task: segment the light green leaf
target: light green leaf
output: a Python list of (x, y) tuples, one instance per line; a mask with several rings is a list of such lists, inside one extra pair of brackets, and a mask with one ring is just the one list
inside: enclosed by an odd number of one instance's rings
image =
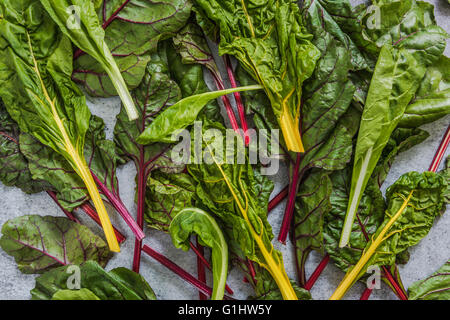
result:
[(222, 300), (224, 296), (224, 292), (226, 283), (228, 268), (228, 246), (223, 234), (219, 226), (213, 218), (203, 210), (195, 208), (186, 208), (179, 212), (172, 221), (170, 225), (169, 232), (175, 247), (180, 248), (186, 251), (190, 250), (189, 241), (190, 236), (193, 232), (198, 236), (202, 245), (212, 248), (212, 269), (214, 281), (213, 284), (213, 291), (211, 297), (212, 300)]

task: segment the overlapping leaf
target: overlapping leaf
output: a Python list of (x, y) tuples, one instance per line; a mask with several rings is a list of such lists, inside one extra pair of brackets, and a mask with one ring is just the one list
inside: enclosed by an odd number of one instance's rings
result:
[[(88, 261), (80, 266), (75, 265), (58, 268), (50, 271), (36, 278), (36, 284), (35, 288), (31, 290), (32, 300), (50, 300), (61, 290), (68, 290), (68, 283), (74, 283), (74, 277), (78, 276), (80, 289), (87, 289), (100, 300), (155, 300), (156, 298), (152, 289), (142, 276), (125, 268), (117, 268), (107, 273), (98, 263), (92, 261)], [(78, 275), (74, 274), (79, 271)]]
[(19, 141), (20, 131), (17, 124), (12, 120), (1, 102), (0, 103), (0, 181), (8, 186), (14, 186), (19, 188), (26, 193), (34, 193), (46, 190), (50, 190), (51, 186), (43, 180), (34, 180), (28, 166), (28, 162), (24, 155), (21, 152), (19, 145)]
[(42, 273), (51, 269), (70, 264), (80, 264), (90, 260), (97, 261), (100, 265), (105, 266), (111, 256), (106, 243), (99, 237), (94, 234), (86, 227), (71, 221), (67, 218), (46, 216), (44, 217), (36, 216), (23, 216), (8, 221), (3, 225), (2, 230), (3, 237), (0, 240), (0, 245), (3, 250), (14, 257), (19, 269), (24, 273)]
[[(141, 1), (133, 0), (104, 0), (98, 11), (98, 16), (101, 24), (105, 31), (105, 41), (110, 49), (129, 88), (133, 89), (140, 84), (145, 74), (147, 64), (150, 60), (152, 52), (156, 51), (158, 42), (168, 38), (184, 26), (190, 15), (191, 9), (190, 1), (182, 0), (153, 2), (148, 0)], [(96, 96), (107, 96), (116, 95), (116, 91), (104, 70), (92, 57), (78, 53), (75, 57), (73, 79), (77, 82), (81, 83), (90, 94)]]
[(301, 99), (301, 87), (303, 82), (310, 77), (320, 54), (310, 41), (312, 37), (306, 30), (296, 1), (287, 0), (267, 1), (260, 2), (256, 5), (237, 0), (217, 0), (213, 1), (195, 0), (197, 4), (207, 17), (216, 23), (220, 30), (220, 40), (219, 53), (234, 55), (250, 75), (260, 84), (264, 87), (267, 95), (270, 99), (273, 111), (281, 127), (288, 149), (298, 152), (302, 151), (303, 147), (298, 129)]
[(413, 283), (408, 289), (409, 296), (409, 300), (450, 300), (450, 259), (438, 270), (430, 276), (422, 280)]

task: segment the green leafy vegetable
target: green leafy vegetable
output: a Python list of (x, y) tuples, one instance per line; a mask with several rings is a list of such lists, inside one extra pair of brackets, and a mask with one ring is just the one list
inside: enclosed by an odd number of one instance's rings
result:
[[(127, 86), (117, 65), (105, 41), (105, 33), (100, 23), (95, 10), (94, 3), (90, 0), (40, 0), (40, 1), (51, 17), (59, 27), (64, 34), (79, 48), (88, 54), (100, 63), (109, 76), (127, 111), (130, 120), (134, 120), (138, 118), (137, 111)], [(77, 26), (69, 26), (69, 21), (74, 18), (71, 8), (76, 7), (84, 11), (75, 17)]]
[(0, 240), (0, 245), (4, 251), (13, 256), (18, 264), (18, 268), (24, 273), (42, 273), (51, 269), (70, 264), (80, 264), (90, 260), (95, 260), (104, 267), (110, 258), (110, 253), (104, 241), (93, 233), (86, 227), (71, 221), (66, 218), (46, 216), (47, 217), (35, 216), (23, 216), (8, 221), (3, 225), (2, 230), (3, 237)]
[(450, 113), (450, 73), (447, 71), (450, 70), (450, 58), (441, 55), (441, 58), (434, 64), (429, 67), (413, 99), (407, 108), (399, 124), (402, 127), (416, 127), (437, 120)]
[(400, 121), (409, 103), (413, 97), (426, 71), (427, 63), (419, 54), (419, 59), (405, 46), (393, 47), (385, 44), (381, 51), (370, 86), (361, 122), (355, 154), (349, 204), (340, 242), (340, 247), (347, 245), (350, 237), (351, 227), (364, 190), (388, 141), (390, 136)]
[(25, 156), (21, 152), (19, 144), (19, 139), (20, 131), (16, 123), (11, 118), (0, 101), (0, 181), (9, 186), (15, 186), (27, 193), (35, 193), (50, 189), (51, 186), (45, 181), (41, 180), (34, 180), (28, 166), (28, 162)]
[(141, 144), (149, 144), (155, 142), (161, 142), (172, 143), (177, 141), (177, 134), (182, 130), (194, 123), (200, 112), (210, 101), (224, 95), (236, 92), (255, 90), (263, 89), (258, 85), (254, 85), (252, 86), (242, 87), (203, 93), (185, 98), (179, 101), (160, 114), (145, 130), (136, 141)]
[[(203, 140), (203, 149), (211, 164), (194, 164), (188, 165), (189, 172), (197, 182), (197, 195), (205, 206), (222, 219), (231, 230), (231, 238), (238, 243), (245, 256), (251, 260), (256, 262), (268, 271), (277, 284), (284, 299), (298, 299), (286, 274), (281, 253), (273, 248), (271, 241), (273, 237), (270, 225), (267, 220), (267, 208), (270, 195), (274, 185), (267, 178), (254, 171), (250, 164), (228, 164), (219, 159), (225, 159), (227, 155), (218, 153), (215, 147), (217, 143), (224, 143), (224, 136)], [(202, 126), (204, 130), (212, 129), (223, 132), (223, 126), (217, 122)], [(239, 138), (238, 143), (243, 143)]]
[(312, 75), (316, 62), (320, 56), (319, 52), (310, 41), (312, 37), (305, 29), (297, 2), (293, 0), (260, 1), (256, 4), (248, 1), (238, 0), (196, 0), (196, 3), (204, 14), (220, 28), (220, 40), (219, 53), (234, 55), (246, 70), (264, 89), (271, 102), (272, 108), (282, 130), (288, 149), (297, 152), (304, 152), (299, 130), (299, 125), (301, 98), (301, 88), (304, 81)]
[(219, 226), (213, 218), (203, 210), (195, 208), (186, 208), (179, 212), (171, 222), (169, 230), (173, 242), (176, 247), (188, 251), (190, 247), (189, 244), (189, 238), (192, 233), (197, 234), (202, 245), (212, 248), (212, 266), (214, 280), (213, 291), (211, 297), (212, 300), (222, 300), (224, 295), (228, 269), (228, 246), (223, 234)]
[(112, 251), (116, 252), (120, 251), (111, 223), (92, 176), (86, 164), (83, 154), (85, 135), (89, 125), (90, 113), (85, 101), (85, 97), (71, 80), (72, 66), (70, 62), (72, 58), (72, 49), (70, 41), (59, 33), (57, 27), (49, 17), (38, 1), (34, 0), (20, 2), (5, 0), (0, 3), (3, 16), (0, 22), (1, 37), (0, 42), (0, 94), (11, 117), (16, 121), (23, 132), (30, 133), (41, 142), (63, 156), (82, 179), (98, 212), (108, 243)]
[(409, 300), (450, 300), (450, 259), (437, 271), (430, 276), (422, 280), (416, 282), (411, 285), (408, 290), (409, 296)]
[(165, 173), (158, 170), (154, 172), (148, 180), (147, 185), (145, 217), (146, 221), (153, 228), (167, 232), (171, 223), (173, 218), (184, 209), (193, 205), (193, 198), (195, 194), (195, 180), (187, 174), (183, 173), (174, 174), (172, 173)]
[[(86, 294), (89, 289), (89, 297), (93, 298), (92, 294), (96, 296), (99, 300), (156, 300), (154, 292), (142, 276), (125, 268), (117, 268), (107, 273), (100, 265), (93, 261), (88, 261), (80, 266), (72, 265), (59, 268), (50, 271), (36, 278), (36, 284), (35, 288), (31, 290), (32, 300), (49, 300), (56, 297), (73, 297), (77, 295), (77, 290), (67, 290), (68, 283), (72, 284), (79, 279), (79, 288)], [(60, 293), (61, 289), (65, 292)]]
[(366, 246), (359, 261), (347, 274), (330, 299), (341, 299), (351, 285), (366, 272), (367, 268), (372, 265), (385, 266), (393, 265), (396, 261), (396, 257), (410, 247), (416, 245), (421, 239), (427, 235), (435, 220), (445, 207), (445, 194), (447, 187), (447, 183), (443, 177), (431, 172), (420, 173), (412, 172), (403, 176), (387, 190), (388, 207), (386, 213), (385, 219), (371, 240)]
[(100, 300), (93, 292), (88, 289), (82, 288), (84, 289), (76, 290), (60, 290), (55, 293), (52, 298), (52, 300)]
[[(150, 1), (128, 0), (103, 0), (97, 11), (98, 18), (105, 33), (105, 41), (113, 56), (129, 89), (137, 88), (144, 77), (147, 65), (151, 59), (151, 54), (155, 51), (159, 42), (171, 36), (184, 26), (191, 13), (191, 2), (186, 0), (175, 0), (154, 2)], [(73, 77), (74, 81), (83, 85), (87, 92), (91, 95), (104, 97), (113, 96), (117, 94), (112, 82), (99, 62), (79, 49), (75, 52)]]

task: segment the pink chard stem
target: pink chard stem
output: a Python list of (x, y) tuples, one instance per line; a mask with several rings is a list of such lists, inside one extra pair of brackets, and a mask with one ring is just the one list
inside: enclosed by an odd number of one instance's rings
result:
[[(192, 285), (196, 288), (201, 291), (206, 295), (211, 296), (213, 290), (203, 282), (199, 280), (187, 272), (179, 266), (170, 260), (147, 245), (143, 245), (142, 250), (144, 252), (151, 257), (179, 276), (184, 280)], [(225, 296), (225, 299), (229, 300), (233, 300), (231, 297)]]
[(292, 181), (290, 186), (288, 202), (286, 208), (281, 228), (280, 229), (278, 240), (280, 243), (285, 244), (287, 239), (288, 234), (291, 227), (295, 205), (295, 202), (300, 180), (300, 173), (299, 171), (301, 159), (301, 154), (298, 152), (296, 162), (294, 168)]
[[(234, 95), (242, 127), (244, 134), (244, 138), (245, 144), (247, 147), (250, 143), (250, 137), (248, 134), (248, 125), (246, 117), (245, 108), (242, 102), (241, 95), (238, 91)], [(228, 75), (230, 82), (232, 88), (236, 88), (238, 87), (237, 82), (235, 78), (234, 73), (232, 66), (231, 60), (229, 55), (225, 55), (224, 60)]]

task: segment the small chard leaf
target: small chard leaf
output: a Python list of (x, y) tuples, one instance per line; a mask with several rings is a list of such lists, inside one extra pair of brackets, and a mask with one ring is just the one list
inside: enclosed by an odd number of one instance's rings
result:
[[(184, 26), (190, 15), (191, 9), (191, 1), (181, 0), (162, 1), (154, 2), (150, 1), (122, 0), (103, 0), (97, 11), (99, 20), (105, 33), (105, 42), (110, 49), (116, 63), (129, 89), (133, 89), (139, 86), (145, 74), (147, 65), (151, 58), (151, 54), (155, 52), (159, 41), (169, 38)], [(101, 65), (92, 57), (78, 51), (74, 59), (74, 67), (73, 78), (75, 82), (82, 84), (90, 95), (104, 97), (116, 95), (116, 91), (111, 81)]]
[(182, 173), (176, 174), (168, 174), (158, 170), (153, 172), (147, 183), (145, 218), (150, 227), (166, 232), (168, 232), (169, 227), (173, 219), (179, 212), (187, 207), (191, 207), (193, 202), (193, 198), (195, 194), (195, 180), (187, 174)]
[(443, 177), (430, 171), (420, 174), (416, 172), (409, 172), (398, 179), (387, 191), (388, 206), (384, 220), (374, 235), (366, 246), (360, 259), (356, 265), (348, 271), (345, 277), (330, 299), (341, 299), (356, 280), (366, 273), (368, 266), (390, 266), (395, 264), (397, 256), (410, 247), (415, 245), (428, 234), (435, 220), (442, 212), (445, 207), (445, 193), (447, 189), (447, 183)]
[(450, 300), (450, 259), (438, 270), (430, 276), (422, 280), (413, 283), (408, 289), (409, 296), (409, 300)]
[(197, 5), (202, 13), (220, 28), (220, 36), (219, 55), (227, 54), (234, 55), (245, 69), (264, 89), (270, 100), (273, 111), (282, 130), (285, 142), (290, 151), (299, 152), (304, 152), (299, 130), (299, 125), (301, 98), (301, 87), (304, 81), (312, 75), (316, 62), (320, 56), (318, 49), (311, 43), (312, 35), (308, 33), (305, 27), (297, 2), (293, 0), (264, 1), (264, 5), (253, 5), (240, 0), (229, 1), (225, 0), (195, 0)]
[(262, 89), (262, 87), (258, 85), (251, 86), (235, 88), (211, 92), (203, 93), (185, 98), (179, 101), (162, 112), (145, 130), (136, 141), (141, 144), (149, 144), (155, 142), (159, 142), (172, 143), (177, 141), (177, 135), (184, 129), (193, 124), (204, 107), (212, 100), (224, 95), (230, 94), (230, 93)]
[[(117, 268), (107, 273), (96, 261), (88, 261), (81, 265), (72, 265), (58, 268), (47, 272), (37, 278), (35, 288), (31, 290), (32, 300), (49, 300), (62, 290), (67, 292), (66, 296), (76, 296), (76, 290), (68, 290), (67, 285), (72, 282), (74, 276), (80, 280), (80, 289), (85, 291), (88, 290), (100, 300), (156, 300), (155, 294), (149, 285), (142, 276), (126, 268)], [(66, 291), (72, 291), (71, 293)]]
[(82, 288), (84, 289), (76, 290), (60, 290), (56, 292), (53, 296), (51, 300), (100, 300), (93, 292), (88, 289)]
[[(99, 62), (111, 80), (127, 111), (130, 120), (135, 120), (137, 117), (137, 112), (127, 86), (121, 74), (121, 71), (117, 65), (108, 46), (105, 41), (105, 34), (97, 16), (93, 2), (89, 0), (39, 0), (50, 16), (59, 27), (64, 34), (79, 48)], [(80, 25), (72, 26), (67, 22), (74, 19), (73, 8), (78, 8), (78, 10), (83, 10), (82, 13), (78, 13), (74, 23)]]
[(186, 251), (190, 250), (189, 241), (191, 234), (195, 233), (199, 237), (200, 243), (204, 246), (209, 246), (212, 250), (213, 291), (211, 297), (212, 300), (222, 300), (224, 296), (224, 292), (226, 283), (228, 268), (228, 246), (224, 236), (219, 226), (212, 216), (200, 209), (194, 208), (186, 208), (181, 211), (175, 216), (170, 225), (169, 232), (175, 247), (180, 248)]
[(47, 181), (33, 179), (33, 178), (28, 166), (28, 162), (25, 156), (21, 153), (19, 140), (20, 132), (17, 124), (11, 118), (0, 100), (0, 181), (7, 186), (14, 186), (19, 188), (24, 192), (32, 194), (51, 189), (51, 185), (46, 182)]
[[(108, 243), (112, 251), (117, 253), (120, 249), (109, 218), (97, 188), (83, 156), (83, 152), (86, 132), (89, 126), (90, 113), (83, 94), (70, 79), (72, 71), (72, 45), (67, 37), (62, 35), (55, 24), (37, 0), (18, 2), (7, 0), (0, 3), (3, 14), (0, 24), (2, 43), (0, 58), (0, 94), (8, 112), (18, 124), (21, 131), (31, 134), (41, 142), (63, 156), (82, 179), (98, 212)], [(33, 20), (27, 16), (32, 11)]]
[(90, 260), (97, 261), (100, 265), (105, 266), (111, 256), (107, 246), (103, 240), (94, 234), (86, 227), (61, 217), (22, 216), (8, 221), (3, 225), (2, 230), (3, 237), (0, 240), (0, 245), (4, 251), (14, 257), (20, 271), (27, 274), (38, 273), (42, 273), (51, 269), (70, 264), (80, 264)]

